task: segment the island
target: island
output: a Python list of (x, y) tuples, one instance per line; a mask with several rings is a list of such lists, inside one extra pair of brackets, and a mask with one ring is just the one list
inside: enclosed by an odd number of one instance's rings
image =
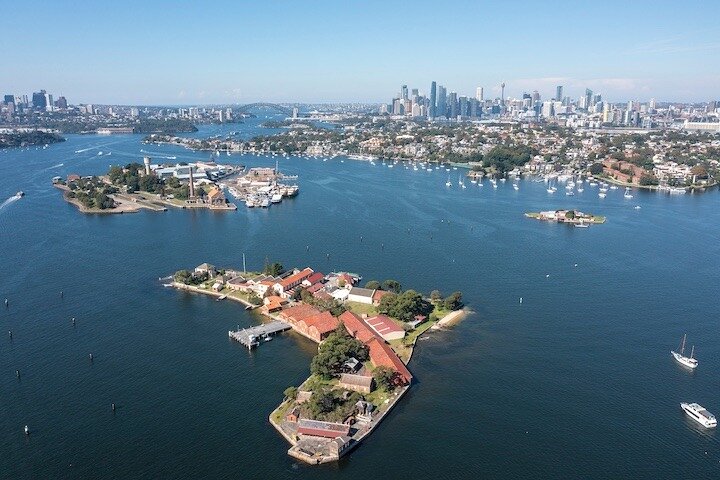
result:
[(262, 273), (217, 268), (205, 262), (192, 270), (180, 270), (174, 274), (168, 286), (187, 291), (215, 296), (219, 300), (229, 299), (242, 303), (246, 308), (258, 311), (264, 323), (254, 327), (228, 331), (229, 337), (250, 349), (257, 348), (278, 332), (290, 329), (318, 344), (318, 350), (310, 365), (310, 376), (298, 386), (290, 386), (284, 390), (282, 403), (269, 415), (269, 422), (290, 445), (289, 455), (311, 465), (336, 461), (348, 453), (374, 431), (379, 424), (413, 385), (413, 376), (407, 366), (418, 338), (432, 327), (439, 325), (446, 319), (456, 321), (465, 314), (461, 291), (444, 297), (436, 290), (426, 297), (411, 289), (405, 290), (396, 280), (370, 281), (360, 288), (361, 275), (348, 272), (321, 273), (309, 267), (285, 271), (281, 263), (265, 264)]
[(591, 224), (600, 224), (605, 223), (606, 219), (604, 216), (598, 216), (586, 213), (576, 210), (556, 210), (552, 211), (546, 211), (525, 213), (526, 217), (544, 221), (572, 224), (576, 226), (588, 226)]

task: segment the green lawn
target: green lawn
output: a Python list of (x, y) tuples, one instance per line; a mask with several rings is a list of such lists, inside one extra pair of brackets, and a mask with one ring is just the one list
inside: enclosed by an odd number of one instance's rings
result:
[(373, 316), (378, 314), (376, 308), (372, 305), (349, 301), (345, 303), (345, 304), (351, 312), (361, 315), (362, 314), (366, 314), (369, 316)]

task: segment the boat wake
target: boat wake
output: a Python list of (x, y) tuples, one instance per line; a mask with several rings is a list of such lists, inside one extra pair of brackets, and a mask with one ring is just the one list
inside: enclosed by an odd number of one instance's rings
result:
[(21, 198), (21, 196), (19, 195), (15, 195), (7, 199), (1, 204), (0, 205), (0, 210), (3, 210), (6, 206), (11, 204), (15, 202)]
[(64, 163), (59, 163), (59, 164), (51, 166), (45, 169), (45, 170), (49, 170), (62, 167), (64, 166)]

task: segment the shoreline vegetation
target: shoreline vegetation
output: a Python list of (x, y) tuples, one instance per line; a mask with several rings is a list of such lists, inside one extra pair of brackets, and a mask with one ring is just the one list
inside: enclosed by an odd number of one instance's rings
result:
[[(180, 290), (208, 295), (220, 300), (231, 299), (258, 313), (263, 324), (270, 320), (282, 322), (294, 331), (318, 344), (318, 352), (311, 362), (310, 376), (297, 387), (287, 387), (282, 401), (268, 416), (269, 423), (291, 445), (287, 454), (311, 465), (334, 462), (351, 451), (373, 431), (412, 386), (412, 375), (407, 368), (418, 338), (429, 331), (453, 326), (469, 313), (462, 303), (462, 293), (456, 292), (443, 299), (436, 289), (427, 298), (412, 290), (403, 290), (397, 281), (367, 282), (364, 288), (357, 286), (361, 276), (345, 272), (324, 275), (309, 268), (285, 271), (280, 263), (266, 264), (262, 272), (245, 272), (223, 269), (205, 263), (192, 270), (179, 270), (165, 286)], [(259, 338), (256, 343), (246, 343), (247, 348), (262, 344), (268, 338)], [(257, 327), (230, 333), (232, 337)]]
[(43, 131), (35, 130), (36, 131), (5, 133), (0, 133), (0, 149), (9, 148), (21, 148), (41, 145), (46, 146), (50, 144), (62, 142), (66, 141), (66, 139), (57, 134)]

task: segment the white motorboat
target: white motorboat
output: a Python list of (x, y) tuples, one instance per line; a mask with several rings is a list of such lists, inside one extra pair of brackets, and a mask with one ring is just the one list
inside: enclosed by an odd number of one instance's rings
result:
[(679, 348), (680, 352), (671, 351), (671, 353), (677, 362), (684, 366), (689, 368), (694, 369), (698, 366), (698, 361), (694, 357), (694, 345), (692, 348), (690, 357), (684, 356), (684, 352), (686, 341), (686, 333), (683, 337)]
[(681, 403), (681, 407), (689, 417), (707, 428), (713, 428), (717, 426), (717, 421), (714, 415), (712, 414), (699, 404), (695, 403)]
[(280, 193), (276, 193), (272, 195), (271, 199), (271, 203), (280, 203), (282, 200), (282, 196)]

